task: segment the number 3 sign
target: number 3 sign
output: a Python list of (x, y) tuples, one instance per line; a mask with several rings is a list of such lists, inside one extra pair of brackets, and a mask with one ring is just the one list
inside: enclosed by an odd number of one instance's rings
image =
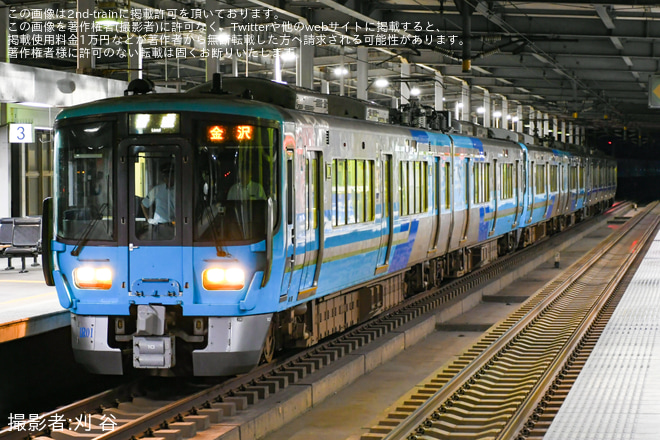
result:
[(32, 124), (23, 124), (9, 123), (9, 143), (30, 143), (34, 142), (33, 137), (33, 129)]

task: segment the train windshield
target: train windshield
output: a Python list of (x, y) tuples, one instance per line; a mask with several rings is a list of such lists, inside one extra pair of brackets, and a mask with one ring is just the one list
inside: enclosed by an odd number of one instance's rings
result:
[(278, 136), (276, 128), (247, 125), (219, 125), (201, 123), (200, 134), (196, 147), (195, 169), (194, 240), (200, 242), (231, 243), (253, 243), (266, 239), (267, 200), (270, 196), (275, 202), (277, 198), (277, 154)]
[(56, 146), (56, 162), (57, 174), (55, 204), (57, 235), (65, 239), (78, 239), (107, 241), (114, 240), (114, 229), (113, 218), (115, 210), (113, 202), (113, 175), (112, 171), (114, 122), (109, 121), (97, 122), (64, 126), (57, 129), (55, 138)]

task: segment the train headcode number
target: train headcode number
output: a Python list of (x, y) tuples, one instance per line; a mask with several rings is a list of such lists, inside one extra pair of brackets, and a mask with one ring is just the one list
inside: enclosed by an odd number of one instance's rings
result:
[(93, 331), (94, 329), (90, 327), (91, 328), (85, 327), (80, 327), (79, 332), (79, 337), (82, 338), (92, 338), (93, 336)]

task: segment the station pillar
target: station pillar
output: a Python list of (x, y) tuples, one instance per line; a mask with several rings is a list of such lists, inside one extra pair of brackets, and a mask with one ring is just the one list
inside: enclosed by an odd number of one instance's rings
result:
[(359, 99), (368, 100), (368, 94), (367, 89), (369, 85), (368, 82), (368, 73), (369, 67), (368, 60), (368, 56), (369, 48), (360, 46), (357, 49), (357, 98)]
[(440, 73), (436, 73), (434, 80), (434, 108), (439, 111), (444, 110), (444, 81), (443, 77)]

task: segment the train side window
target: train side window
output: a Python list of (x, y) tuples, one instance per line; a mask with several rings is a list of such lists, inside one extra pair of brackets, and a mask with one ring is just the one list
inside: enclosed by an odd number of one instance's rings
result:
[(474, 183), (474, 203), (477, 204), (488, 202), (492, 199), (490, 179), (490, 163), (474, 163), (473, 167)]
[(428, 183), (428, 163), (423, 161), (421, 165), (422, 171), (422, 180), (421, 184), (422, 198), (422, 212), (428, 212), (429, 205), (428, 196), (428, 190), (429, 192)]
[(402, 161), (400, 164), (400, 177), (399, 182), (400, 204), (400, 215), (403, 216), (408, 215), (409, 211), (408, 206), (408, 166), (407, 162)]
[(336, 211), (335, 226), (346, 225), (346, 176), (345, 169), (346, 167), (345, 160), (341, 159), (334, 160), (336, 172), (333, 173), (333, 185), (336, 196)]
[(577, 187), (577, 167), (575, 166), (570, 166), (569, 175), (569, 189), (574, 191)]
[(481, 195), (480, 197), (481, 191), (481, 169), (480, 164), (474, 162), (473, 166), (474, 188), (474, 203), (476, 204), (480, 203)]
[(513, 198), (513, 164), (509, 163), (504, 163), (506, 164), (501, 164), (501, 196), (503, 200)]
[(451, 187), (451, 180), (450, 165), (451, 165), (449, 161), (444, 163), (444, 179), (445, 191), (444, 189), (445, 198), (444, 203), (445, 209), (450, 209), (451, 207), (450, 193)]
[(545, 165), (543, 164), (540, 164), (536, 165), (536, 190), (535, 194), (541, 194), (545, 193)]
[(356, 163), (357, 168), (356, 181), (356, 204), (355, 208), (356, 214), (356, 222), (360, 223), (365, 221), (365, 184), (364, 180), (365, 166), (365, 160), (357, 160)]
[(558, 166), (556, 165), (550, 165), (550, 192), (557, 192), (558, 186)]
[(368, 160), (365, 163), (365, 175), (364, 179), (365, 183), (364, 191), (365, 195), (365, 221), (371, 221), (374, 219), (373, 202), (374, 187), (373, 182), (373, 171), (374, 161)]
[(417, 213), (421, 211), (422, 205), (422, 194), (421, 181), (422, 167), (420, 162), (412, 162), (414, 176), (413, 181), (413, 186), (415, 193), (415, 201), (414, 205), (413, 212)]
[(346, 224), (352, 224), (356, 222), (356, 204), (357, 200), (356, 181), (356, 160), (352, 159), (346, 161), (347, 166), (346, 170), (347, 192), (347, 209)]
[(579, 188), (584, 188), (584, 166), (580, 166), (578, 169), (579, 184)]
[(492, 165), (489, 163), (485, 163), (485, 192), (484, 190), (485, 201), (488, 202), (492, 200), (491, 185), (490, 166)]

